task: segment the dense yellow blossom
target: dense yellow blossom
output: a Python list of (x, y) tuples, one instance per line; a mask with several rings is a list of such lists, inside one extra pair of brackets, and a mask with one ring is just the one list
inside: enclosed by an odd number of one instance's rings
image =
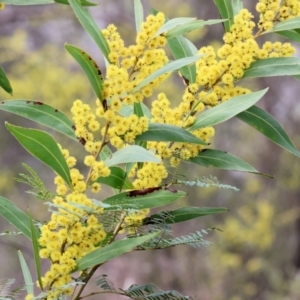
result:
[[(243, 77), (245, 70), (255, 61), (264, 58), (290, 56), (296, 51), (289, 43), (267, 42), (261, 46), (255, 40), (253, 16), (248, 10), (242, 9), (238, 15), (234, 17), (234, 23), (228, 32), (223, 35), (224, 44), (216, 51), (210, 46), (200, 48), (198, 52), (203, 55), (196, 63), (196, 83), (188, 83), (181, 97), (182, 101), (178, 106), (172, 107), (171, 102), (164, 93), (159, 93), (151, 106), (151, 118), (133, 113), (125, 116), (121, 109), (127, 106), (140, 105), (147, 98), (151, 97), (155, 88), (161, 84), (170, 74), (163, 74), (139, 89), (135, 88), (147, 77), (165, 65), (169, 61), (164, 48), (167, 41), (164, 34), (154, 36), (165, 21), (165, 17), (162, 13), (148, 16), (136, 38), (136, 44), (126, 46), (115, 26), (111, 24), (102, 32), (110, 47), (109, 62), (103, 84), (103, 99), (96, 99), (97, 108), (93, 110), (90, 105), (78, 100), (74, 101), (71, 110), (75, 134), (87, 152), (83, 163), (89, 168), (86, 177), (76, 168), (76, 160), (68, 150), (59, 146), (70, 170), (71, 180), (71, 189), (59, 175), (54, 178), (57, 196), (52, 201), (58, 211), (52, 212), (50, 221), (42, 226), (39, 241), (41, 247), (40, 257), (51, 261), (51, 267), (42, 278), (43, 285), (50, 290), (47, 299), (54, 299), (60, 295), (69, 295), (71, 291), (70, 287), (61, 288), (72, 281), (70, 274), (75, 268), (77, 260), (99, 247), (100, 242), (104, 240), (107, 234), (97, 216), (103, 212), (87, 194), (88, 189), (97, 194), (101, 189), (101, 184), (97, 180), (101, 177), (110, 177), (111, 171), (99, 157), (104, 146), (109, 145), (118, 150), (129, 145), (135, 144), (136, 137), (147, 131), (150, 122), (173, 125), (183, 128), (189, 128), (195, 121), (196, 117), (204, 111), (238, 95), (248, 94), (250, 90), (236, 85), (237, 81)], [(149, 141), (143, 145), (161, 159), (161, 163), (140, 163), (133, 166), (128, 175), (134, 188), (139, 190), (161, 186), (168, 177), (167, 162), (173, 167), (177, 167), (181, 161), (196, 157), (203, 149), (202, 145), (178, 142)], [(238, 213), (245, 224), (243, 230), (235, 231), (239, 224), (235, 218), (228, 218), (225, 224), (226, 238), (231, 243), (238, 245), (245, 242), (245, 235), (249, 244), (263, 249), (270, 246), (274, 238), (271, 233), (265, 234), (266, 227), (271, 232), (271, 220), (274, 212), (266, 202), (260, 202), (255, 212), (242, 208)], [(299, 2), (290, 1), (266, 1), (260, 0), (256, 8), (260, 13), (259, 33), (272, 28), (274, 22), (283, 20), (300, 15)], [(146, 209), (127, 211), (124, 220), (130, 233), (134, 233), (150, 210)], [(196, 137), (209, 144), (215, 133), (214, 127), (205, 127), (190, 132)], [(231, 268), (241, 267), (242, 262), (238, 254), (228, 253), (220, 259)], [(254, 274), (260, 267), (259, 262), (252, 260), (245, 266)], [(253, 290), (249, 287), (248, 295)]]

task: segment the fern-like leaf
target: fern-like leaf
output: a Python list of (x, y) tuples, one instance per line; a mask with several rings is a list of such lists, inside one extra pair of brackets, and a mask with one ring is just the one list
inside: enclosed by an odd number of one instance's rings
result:
[(171, 239), (167, 239), (163, 238), (157, 246), (156, 248), (158, 249), (162, 249), (176, 246), (181, 245), (188, 245), (196, 248), (200, 248), (205, 247), (211, 245), (211, 242), (208, 241), (203, 238), (203, 233), (207, 234), (206, 230), (202, 230), (202, 232), (198, 231), (195, 233)]
[(96, 278), (96, 285), (100, 287), (102, 290), (112, 292), (117, 293), (117, 289), (116, 289), (113, 284), (109, 279), (108, 281), (107, 275), (104, 274)]
[(32, 187), (32, 190), (27, 191), (27, 193), (31, 194), (37, 198), (38, 199), (44, 200), (44, 201), (52, 199), (52, 198), (56, 195), (51, 193), (45, 188), (44, 184), (38, 176), (36, 172), (29, 166), (26, 164), (22, 164), (24, 168), (28, 171), (29, 175), (21, 173), (19, 174), (20, 178), (15, 178), (14, 177), (15, 181), (26, 184)]
[(11, 289), (12, 284), (15, 282), (15, 279), (0, 279), (0, 300), (5, 300), (9, 299), (14, 300), (18, 298), (21, 290), (24, 290), (24, 286), (21, 286), (17, 288), (13, 289)]
[(128, 290), (122, 290), (125, 296), (130, 297), (130, 298), (136, 300), (166, 300), (164, 299), (171, 300), (187, 300), (187, 299), (191, 300), (193, 299), (189, 296), (184, 296), (179, 293), (178, 292), (173, 290), (169, 291), (163, 291), (153, 284), (149, 284), (145, 285), (134, 285), (130, 286)]
[(181, 180), (177, 180), (176, 184), (183, 184), (187, 186), (192, 186), (207, 187), (214, 186), (219, 188), (230, 189), (231, 189), (237, 192), (239, 191), (239, 189), (233, 186), (232, 186), (225, 184), (221, 184), (216, 177), (212, 176), (208, 177), (196, 178), (196, 179), (191, 181)]

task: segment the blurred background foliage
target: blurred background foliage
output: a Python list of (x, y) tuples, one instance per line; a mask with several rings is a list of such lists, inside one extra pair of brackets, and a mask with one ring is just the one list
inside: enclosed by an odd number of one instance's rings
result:
[[(239, 156), (264, 173), (275, 175), (274, 180), (254, 175), (200, 168), (189, 170), (189, 178), (214, 175), (220, 182), (238, 187), (240, 191), (212, 188), (188, 188), (189, 196), (176, 205), (213, 206), (228, 207), (229, 213), (197, 219), (191, 222), (178, 224), (174, 230), (177, 235), (187, 234), (197, 230), (215, 227), (221, 230), (210, 231), (207, 237), (213, 244), (210, 248), (198, 249), (182, 247), (156, 252), (129, 254), (104, 265), (101, 271), (123, 289), (135, 283), (140, 284), (152, 282), (164, 289), (174, 289), (202, 300), (282, 299), (295, 300), (300, 299), (300, 160), (276, 146), (238, 120), (233, 119), (216, 127), (216, 136), (212, 146)], [(83, 73), (64, 49), (65, 42), (74, 44), (86, 50), (103, 66), (103, 61), (93, 43), (78, 23), (68, 5), (52, 5), (23, 7), (7, 6), (0, 14), (0, 64), (7, 73), (14, 91), (12, 98), (0, 90), (0, 100), (15, 99), (31, 99), (52, 105), (68, 114), (73, 101), (79, 99), (91, 103), (96, 99)], [(4, 121), (27, 126), (40, 127), (16, 116), (0, 112), (1, 151), (0, 162), (0, 194), (11, 200), (24, 210), (29, 206), (35, 217), (43, 221), (49, 216), (45, 206), (24, 192), (27, 187), (14, 183), (13, 178), (25, 171), (20, 164), (25, 162), (37, 170), (48, 187), (52, 187), (53, 175), (41, 163), (30, 157), (8, 133), (4, 126)], [(273, 78), (243, 82), (246, 86), (258, 90), (270, 85), (269, 92), (259, 104), (279, 120), (299, 149), (300, 145), (300, 104), (299, 100), (300, 82), (292, 78)], [(113, 22), (118, 26), (123, 37), (129, 43), (134, 41), (135, 29), (133, 22), (133, 0), (102, 0), (99, 6), (90, 9), (101, 29)], [(212, 1), (180, 0), (164, 1), (150, 0), (143, 1), (146, 14), (153, 7), (164, 12), (169, 18), (187, 16), (206, 20), (220, 18)], [(0, 236), (1, 278), (17, 277), (18, 283), (22, 283), (17, 257), (17, 249), (21, 249), (28, 261), (32, 261), (30, 245), (20, 236)], [(223, 25), (219, 24), (192, 33), (187, 36), (199, 47), (207, 45), (219, 46), (222, 42)], [(175, 103), (181, 100), (177, 96), (184, 85), (172, 77), (161, 87)], [(54, 136), (64, 146), (74, 149), (72, 154), (83, 152), (79, 145), (72, 144), (60, 136)], [(6, 222), (0, 219), (0, 231), (13, 230)], [(255, 1), (244, 0), (244, 4), (254, 12)], [(280, 37), (271, 35), (266, 38), (273, 40)], [(108, 296), (102, 299), (118, 299)]]

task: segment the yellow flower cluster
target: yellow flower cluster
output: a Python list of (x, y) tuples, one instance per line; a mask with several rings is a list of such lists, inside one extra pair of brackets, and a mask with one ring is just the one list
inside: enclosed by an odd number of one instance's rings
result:
[[(192, 84), (186, 88), (181, 102), (178, 107), (170, 108), (170, 102), (164, 93), (160, 93), (157, 100), (153, 101), (151, 112), (153, 117), (151, 121), (153, 122), (170, 124), (181, 127), (187, 127), (193, 124), (195, 118), (192, 114), (192, 108), (195, 113), (203, 111), (205, 107), (203, 103), (197, 103), (197, 92), (199, 87), (198, 84)], [(157, 155), (163, 159), (170, 158), (171, 156), (170, 162), (172, 166), (176, 167), (179, 163), (181, 159), (187, 160), (192, 157), (195, 157), (203, 147), (203, 146), (195, 144), (184, 143), (174, 142), (176, 143), (156, 142), (148, 142), (148, 148), (155, 150)], [(206, 142), (208, 142), (213, 135), (214, 137), (214, 129), (211, 127), (207, 127), (191, 131), (195, 136)]]
[(5, 8), (5, 4), (1, 3), (0, 4), (0, 10), (3, 10)]
[(165, 74), (160, 76), (142, 88), (140, 92), (132, 93), (132, 91), (139, 83), (151, 74), (162, 67), (168, 62), (168, 58), (164, 50), (160, 48), (165, 47), (167, 40), (163, 35), (154, 36), (157, 31), (165, 22), (165, 15), (159, 12), (156, 16), (151, 15), (147, 17), (146, 21), (142, 23), (142, 27), (136, 38), (136, 45), (132, 45), (128, 47), (124, 47), (124, 42), (121, 38), (114, 25), (109, 25), (106, 29), (102, 31), (104, 36), (107, 40), (111, 51), (109, 57), (111, 63), (107, 69), (107, 75), (104, 84), (104, 93), (103, 97), (111, 102), (111, 106), (116, 106), (115, 112), (121, 108), (121, 101), (128, 105), (136, 102), (142, 102), (145, 97), (149, 97), (153, 94), (153, 89), (158, 86), (161, 82), (167, 78), (169, 74)]
[(273, 28), (274, 22), (278, 22), (287, 20), (296, 17), (300, 16), (300, 2), (297, 0), (276, 0), (272, 1), (268, 0), (260, 0), (256, 6), (256, 10), (260, 13), (259, 28), (262, 30), (269, 30)]
[(71, 282), (71, 277), (70, 272), (76, 268), (77, 260), (95, 249), (95, 246), (105, 238), (106, 234), (102, 226), (98, 221), (97, 217), (93, 214), (87, 212), (92, 211), (96, 213), (101, 213), (101, 209), (97, 208), (89, 198), (83, 193), (74, 191), (65, 197), (56, 196), (53, 201), (59, 211), (52, 213), (50, 221), (41, 227), (41, 235), (39, 239), (39, 243), (41, 247), (40, 253), (40, 257), (44, 259), (50, 259), (52, 263), (49, 271), (47, 271), (42, 279), (43, 286), (49, 288), (50, 292), (46, 299), (55, 299), (59, 295), (69, 295), (72, 291), (72, 287), (63, 288), (63, 286)]
[(253, 16), (248, 10), (242, 9), (238, 15), (234, 17), (234, 23), (231, 27), (229, 32), (225, 33), (223, 38), (225, 43), (216, 53), (212, 47), (203, 47), (198, 52), (206, 55), (197, 62), (197, 82), (200, 86), (204, 86), (205, 89), (199, 93), (199, 98), (205, 105), (214, 106), (221, 102), (238, 95), (249, 93), (251, 91), (233, 84), (244, 76), (244, 72), (255, 60), (273, 57), (291, 56), (295, 53), (295, 49), (288, 43), (283, 44), (278, 42), (274, 43), (266, 42), (261, 48), (255, 40), (253, 32), (255, 24), (252, 20)]
[[(80, 100), (74, 101), (71, 111), (73, 117), (75, 134), (88, 153), (83, 163), (90, 168), (86, 179), (75, 166), (77, 160), (70, 155), (68, 150), (60, 148), (70, 170), (72, 186), (71, 192), (61, 176), (54, 177), (57, 195), (52, 202), (58, 211), (52, 213), (50, 221), (41, 227), (41, 235), (39, 242), (41, 247), (40, 256), (51, 260), (52, 264), (49, 270), (42, 279), (44, 286), (49, 288), (50, 293), (47, 299), (55, 299), (59, 294), (66, 295), (71, 292), (70, 287), (62, 288), (71, 281), (70, 272), (76, 268), (76, 261), (93, 250), (107, 236), (95, 214), (102, 214), (102, 209), (96, 206), (85, 194), (88, 188), (97, 193), (101, 190), (101, 185), (96, 181), (100, 177), (108, 177), (111, 171), (99, 158), (99, 154), (105, 145), (109, 144), (118, 149), (134, 143), (136, 137), (147, 130), (150, 122), (174, 125), (185, 129), (194, 123), (196, 116), (207, 108), (215, 106), (235, 96), (249, 93), (250, 90), (234, 85), (236, 81), (242, 78), (246, 69), (256, 60), (271, 57), (291, 56), (295, 50), (289, 43), (267, 42), (261, 47), (255, 42), (253, 15), (244, 8), (234, 19), (234, 23), (229, 32), (224, 35), (224, 44), (217, 52), (210, 46), (201, 48), (198, 54), (205, 54), (196, 64), (196, 82), (187, 86), (182, 97), (182, 102), (173, 109), (165, 93), (160, 93), (152, 103), (151, 120), (144, 116), (140, 117), (135, 114), (124, 117), (122, 110), (125, 105), (140, 103), (146, 98), (151, 96), (154, 89), (167, 78), (169, 74), (162, 75), (147, 84), (140, 90), (133, 92), (135, 88), (146, 78), (169, 61), (163, 48), (167, 42), (164, 35), (154, 35), (165, 22), (163, 13), (148, 16), (136, 38), (136, 44), (126, 47), (115, 26), (110, 24), (102, 33), (107, 40), (110, 50), (109, 58), (110, 62), (103, 84), (103, 100), (96, 99), (97, 108), (93, 113), (91, 107)], [(187, 160), (198, 155), (203, 148), (201, 145), (175, 142), (152, 142), (147, 142), (147, 148), (163, 160), (169, 160), (172, 167), (178, 166), (181, 160)], [(134, 188), (140, 190), (159, 186), (169, 176), (164, 162), (158, 164), (146, 163), (134, 165), (129, 174)], [(284, 17), (282, 10), (284, 6), (288, 7), (290, 15), (295, 16), (299, 13), (298, 1), (284, 0), (280, 8), (275, 6), (279, 1), (260, 0), (257, 8), (265, 25), (259, 25), (261, 30), (267, 30), (267, 23)], [(123, 221), (133, 230), (149, 212), (149, 209), (129, 212)], [(208, 143), (215, 133), (212, 126), (191, 131), (195, 136)], [(269, 234), (267, 239), (264, 235), (258, 238), (262, 248), (268, 247), (273, 237)], [(272, 214), (271, 210), (268, 220), (262, 224), (258, 222), (250, 228), (255, 228), (258, 233), (263, 226), (267, 226)], [(266, 216), (269, 208), (262, 205), (257, 213)], [(236, 226), (233, 219), (228, 225), (230, 238), (230, 228)], [(246, 219), (246, 214), (241, 211), (241, 217)], [(239, 264), (238, 260), (233, 259), (232, 264)], [(101, 133), (102, 139), (98, 139), (97, 134)], [(273, 11), (273, 18), (268, 11)]]

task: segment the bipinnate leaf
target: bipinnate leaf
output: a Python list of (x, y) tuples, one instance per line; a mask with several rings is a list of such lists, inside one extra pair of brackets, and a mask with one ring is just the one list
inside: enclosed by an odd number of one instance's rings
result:
[(159, 163), (160, 159), (158, 158), (153, 154), (149, 151), (140, 146), (136, 145), (132, 145), (123, 148), (113, 153), (111, 157), (105, 160), (105, 165), (109, 167), (115, 165), (124, 163), (141, 162), (148, 162)]
[(6, 122), (6, 127), (11, 133), (28, 152), (32, 155), (37, 158), (53, 170), (60, 176), (61, 176), (67, 185), (72, 188), (71, 179), (69, 169), (67, 164), (57, 144), (51, 135), (45, 132), (39, 130), (33, 129), (29, 129), (13, 125)]
[(165, 211), (158, 213), (155, 214), (148, 217), (143, 220), (143, 225), (154, 224), (156, 224), (160, 222), (163, 222), (168, 224), (172, 224), (187, 221), (196, 218), (214, 214), (221, 213), (228, 211), (229, 210), (225, 208), (197, 207), (187, 206), (189, 207), (184, 207), (171, 211)]
[(136, 137), (136, 141), (156, 141), (177, 142), (190, 143), (202, 145), (207, 145), (207, 143), (200, 139), (195, 136), (188, 131), (180, 127), (172, 125), (166, 124), (154, 123), (150, 123), (147, 131)]
[(258, 107), (254, 106), (236, 116), (239, 118), (239, 119), (251, 126), (263, 134), (272, 141), (276, 144), (298, 157), (300, 157), (300, 151), (296, 148), (283, 128), (275, 118), (265, 111)]
[(196, 55), (198, 56), (194, 56), (182, 58), (175, 61), (170, 62), (158, 70), (154, 72), (139, 83), (132, 91), (133, 94), (142, 88), (158, 77), (166, 73), (171, 72), (172, 72), (181, 68), (182, 67), (193, 63), (200, 59), (203, 55)]
[(177, 36), (185, 34), (194, 30), (196, 30), (202, 28), (207, 25), (212, 25), (220, 23), (225, 21), (227, 20), (222, 20), (218, 19), (214, 20), (213, 19), (211, 20), (206, 20), (208, 21), (202, 20), (193, 20), (189, 22), (176, 27), (175, 28), (168, 31), (166, 35), (166, 38), (169, 39), (173, 38)]
[(283, 57), (279, 58), (269, 58), (260, 60), (253, 62), (247, 70), (245, 70), (243, 78), (249, 78), (270, 77), (277, 76), (296, 75), (300, 75), (300, 58), (294, 57)]
[(205, 111), (198, 116), (195, 121), (193, 125), (187, 129), (191, 131), (201, 128), (218, 124), (223, 122), (231, 118), (252, 106), (263, 97), (266, 92), (267, 92), (268, 88), (263, 90), (249, 94), (237, 96), (230, 99), (226, 101), (219, 105)]
[(157, 236), (161, 232), (154, 232), (156, 233), (149, 234), (144, 236), (132, 238), (128, 238), (123, 240), (119, 240), (114, 242), (109, 245), (102, 248), (97, 249), (90, 253), (85, 256), (78, 261), (77, 266), (74, 272), (90, 268), (97, 265), (102, 264), (125, 253), (132, 251), (136, 247), (153, 238)]
[(43, 289), (43, 284), (41, 274), (41, 265), (39, 253), (39, 249), (38, 236), (36, 233), (36, 229), (33, 223), (33, 221), (30, 211), (29, 214), (29, 218), (31, 234), (31, 238), (33, 250), (35, 266), (39, 284), (41, 288), (42, 291)]
[(69, 44), (65, 44), (66, 49), (73, 57), (78, 63), (81, 67), (88, 78), (93, 89), (95, 93), (99, 100), (103, 101), (103, 79), (102, 74), (99, 67), (95, 61), (95, 60), (91, 58), (91, 56), (82, 50), (81, 49)]
[(233, 24), (234, 18), (234, 13), (232, 0), (214, 0), (215, 5), (216, 5), (220, 15), (222, 19), (226, 19), (228, 21), (224, 21), (224, 28), (226, 32), (229, 32), (230, 30), (231, 25)]
[(134, 11), (135, 19), (136, 31), (139, 32), (141, 31), (141, 25), (143, 21), (144, 17), (143, 7), (141, 1), (139, 0), (134, 0)]
[(1, 87), (8, 93), (12, 95), (12, 88), (8, 79), (3, 69), (0, 66), (0, 87)]
[(0, 102), (0, 110), (6, 111), (26, 118), (46, 126), (63, 134), (69, 137), (74, 140), (78, 141), (73, 128), (72, 129), (73, 124), (71, 120), (64, 114), (51, 106), (38, 101), (20, 100), (8, 100)]
[(21, 267), (22, 273), (24, 278), (25, 286), (28, 295), (29, 294), (34, 295), (34, 291), (33, 286), (34, 285), (30, 271), (25, 259), (21, 251), (19, 249), (18, 251), (18, 255)]
[(90, 14), (86, 9), (82, 7), (79, 0), (68, 0), (70, 5), (72, 8), (76, 16), (83, 27), (87, 32), (93, 39), (97, 45), (108, 62), (109, 62), (109, 60), (108, 56), (110, 52), (109, 46), (106, 40), (97, 24), (93, 18)]
[(31, 235), (30, 222), (28, 216), (10, 201), (9, 200), (5, 198), (0, 196), (0, 215), (15, 227), (23, 234), (28, 238), (31, 240)]
[[(184, 37), (179, 35), (171, 38), (168, 38), (167, 43), (170, 50), (174, 58), (177, 60), (187, 57), (191, 57), (195, 55), (192, 51), (190, 46), (187, 41), (189, 41)], [(189, 82), (190, 83), (195, 83), (196, 81), (196, 68), (195, 64), (190, 64), (192, 65), (187, 65), (182, 67), (179, 69), (181, 73)]]
[(142, 190), (135, 190), (128, 192), (121, 193), (108, 198), (102, 201), (106, 210), (127, 209), (141, 209), (152, 208), (166, 205), (175, 201), (182, 197), (186, 196), (186, 192), (174, 190), (169, 190), (162, 187), (157, 187), (155, 188), (150, 188)]
[(110, 167), (111, 172), (109, 176), (107, 177), (100, 177), (96, 180), (97, 182), (105, 184), (116, 189), (133, 189), (133, 186), (129, 179), (128, 180), (127, 174), (124, 170), (118, 167)]
[(211, 166), (215, 168), (228, 170), (237, 171), (256, 173), (260, 174), (256, 169), (241, 159), (233, 155), (223, 151), (212, 149), (206, 149), (198, 154), (196, 157), (188, 159), (189, 161), (204, 167), (209, 167)]

